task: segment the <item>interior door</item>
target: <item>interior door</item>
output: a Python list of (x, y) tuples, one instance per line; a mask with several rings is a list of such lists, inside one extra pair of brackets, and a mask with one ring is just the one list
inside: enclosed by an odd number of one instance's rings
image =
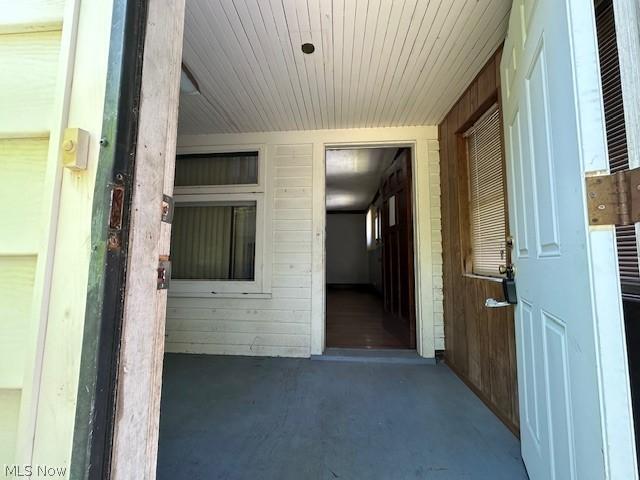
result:
[(624, 336), (613, 227), (588, 228), (584, 187), (585, 172), (607, 169), (606, 152), (592, 2), (565, 0), (515, 0), (501, 64), (510, 221), (514, 238), (513, 259), (519, 298), (516, 310), (516, 334), (522, 455), (531, 479), (574, 479), (637, 478), (634, 450)]
[(412, 348), (416, 347), (413, 250), (412, 196), (411, 191), (412, 178), (411, 173), (411, 154), (409, 149), (401, 149), (394, 161), (385, 172), (382, 179), (382, 241), (384, 309), (388, 314), (385, 318), (385, 328), (402, 338), (407, 347)]

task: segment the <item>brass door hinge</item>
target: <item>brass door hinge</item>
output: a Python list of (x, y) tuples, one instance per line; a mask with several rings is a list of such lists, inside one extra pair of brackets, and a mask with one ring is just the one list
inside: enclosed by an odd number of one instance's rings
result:
[(640, 221), (640, 168), (630, 170), (620, 171), (613, 174), (587, 177), (586, 182), (587, 202), (590, 225), (628, 225)]

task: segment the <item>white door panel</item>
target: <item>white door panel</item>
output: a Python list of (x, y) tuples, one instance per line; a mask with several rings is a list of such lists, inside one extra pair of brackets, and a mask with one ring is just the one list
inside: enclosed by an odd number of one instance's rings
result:
[[(514, 241), (513, 257), (519, 301), (516, 311), (516, 333), (521, 429), (522, 455), (532, 480), (573, 479), (636, 478), (632, 441), (627, 432), (612, 434), (607, 415), (607, 401), (618, 406), (629, 404), (628, 376), (614, 386), (603, 380), (605, 362), (626, 362), (623, 338), (618, 327), (622, 322), (619, 291), (598, 279), (616, 278), (617, 267), (613, 250), (613, 230), (590, 232), (586, 219), (584, 188), (585, 165), (606, 165), (605, 147), (594, 26), (587, 22), (592, 2), (572, 0), (515, 0), (501, 66), (510, 220)], [(616, 353), (602, 352), (602, 337), (616, 332)], [(621, 426), (630, 431), (631, 419), (626, 412)], [(614, 444), (626, 453), (610, 455)], [(598, 273), (594, 274), (593, 258), (598, 258)], [(608, 301), (600, 301), (606, 291)], [(580, 19), (574, 15), (580, 9)]]

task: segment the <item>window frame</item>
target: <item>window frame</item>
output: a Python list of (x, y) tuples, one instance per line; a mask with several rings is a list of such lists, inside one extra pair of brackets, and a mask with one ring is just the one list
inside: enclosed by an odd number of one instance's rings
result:
[(264, 193), (266, 180), (266, 167), (264, 145), (243, 145), (236, 147), (220, 146), (205, 147), (201, 146), (181, 148), (177, 156), (177, 162), (183, 157), (187, 157), (191, 155), (216, 154), (242, 153), (247, 152), (257, 152), (258, 172), (257, 183), (249, 184), (215, 185), (185, 186), (174, 186), (174, 195), (191, 194), (196, 194), (227, 193), (231, 194), (242, 193)]
[(247, 201), (256, 203), (256, 235), (254, 263), (254, 280), (246, 280), (171, 279), (168, 295), (172, 297), (201, 297), (208, 298), (225, 297), (232, 298), (271, 297), (271, 284), (269, 277), (270, 248), (271, 244), (269, 233), (266, 228), (269, 214), (266, 207), (268, 202), (266, 184), (268, 167), (264, 146), (260, 145), (214, 147), (200, 146), (180, 149), (177, 158), (191, 154), (258, 152), (258, 184), (188, 186), (174, 186), (174, 200), (176, 208), (182, 205), (232, 204)]
[(507, 191), (506, 164), (502, 104), (497, 96), (484, 104), (476, 113), (471, 120), (464, 125), (457, 133), (460, 164), (462, 168), (462, 173), (465, 177), (466, 189), (464, 193), (466, 197), (466, 208), (461, 209), (462, 219), (466, 228), (465, 234), (461, 235), (461, 246), (463, 250), (462, 262), (463, 260), (462, 270), (463, 276), (501, 282), (505, 275), (498, 272), (494, 274), (483, 272), (478, 273), (473, 270), (474, 258), (472, 222), (473, 215), (471, 177), (472, 168), (469, 147), (469, 137), (476, 124), (491, 115), (497, 110), (500, 124), (500, 148), (502, 160), (502, 180), (503, 185), (502, 194), (504, 206), (504, 219), (505, 231), (504, 256), (502, 264), (507, 265), (511, 263), (511, 252), (507, 245), (507, 239), (510, 235)]

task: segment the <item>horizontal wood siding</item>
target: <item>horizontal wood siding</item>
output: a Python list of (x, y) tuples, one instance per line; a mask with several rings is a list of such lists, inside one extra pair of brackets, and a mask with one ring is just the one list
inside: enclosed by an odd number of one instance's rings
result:
[(464, 275), (463, 265), (469, 242), (470, 228), (467, 196), (464, 191), (468, 188), (463, 167), (464, 158), (459, 136), (479, 115), (496, 101), (500, 85), (499, 68), (501, 51), (498, 51), (462, 96), (440, 125), (440, 137), (444, 272), (444, 324), (446, 339), (446, 360), (452, 368), (514, 432), (518, 431), (518, 419), (514, 317), (512, 308), (489, 309), (484, 306), (485, 298), (503, 298), (501, 283), (493, 281)]
[(22, 404), (32, 386), (29, 382), (33, 367), (37, 314), (37, 307), (34, 303), (38, 262), (47, 239), (43, 200), (48, 158), (49, 140), (57, 79), (64, 1), (28, 0), (17, 2), (0, 0), (0, 61), (3, 69), (0, 78), (0, 177), (2, 184), (0, 191), (0, 310), (0, 465), (15, 463), (19, 433), (25, 426), (20, 423), (21, 410), (28, 407)]
[(429, 164), (429, 187), (431, 227), (431, 250), (432, 272), (433, 308), (434, 339), (435, 351), (441, 351), (445, 349), (445, 339), (443, 305), (443, 267), (442, 244), (442, 220), (440, 177), (440, 160), (439, 143), (432, 140), (429, 144), (428, 158)]
[(271, 203), (266, 207), (273, 211), (265, 234), (272, 236), (271, 255), (265, 256), (272, 259), (271, 298), (186, 298), (170, 297), (168, 302), (166, 332), (166, 352), (302, 357), (310, 356), (311, 287), (312, 175), (312, 144), (276, 145), (267, 149), (269, 170), (268, 184), (273, 193)]
[(201, 153), (225, 145), (231, 150), (240, 146), (262, 146), (268, 160), (265, 198), (271, 244), (266, 267), (270, 284), (266, 295), (252, 295), (242, 298), (169, 297), (167, 320), (167, 350), (175, 352), (288, 356), (305, 356), (322, 354), (325, 343), (325, 309), (323, 293), (325, 286), (325, 162), (325, 147), (339, 145), (414, 145), (415, 230), (417, 323), (419, 330), (419, 352), (426, 357), (434, 357), (435, 351), (444, 349), (441, 213), (440, 208), (440, 149), (435, 126), (351, 129), (179, 136), (178, 153)]

